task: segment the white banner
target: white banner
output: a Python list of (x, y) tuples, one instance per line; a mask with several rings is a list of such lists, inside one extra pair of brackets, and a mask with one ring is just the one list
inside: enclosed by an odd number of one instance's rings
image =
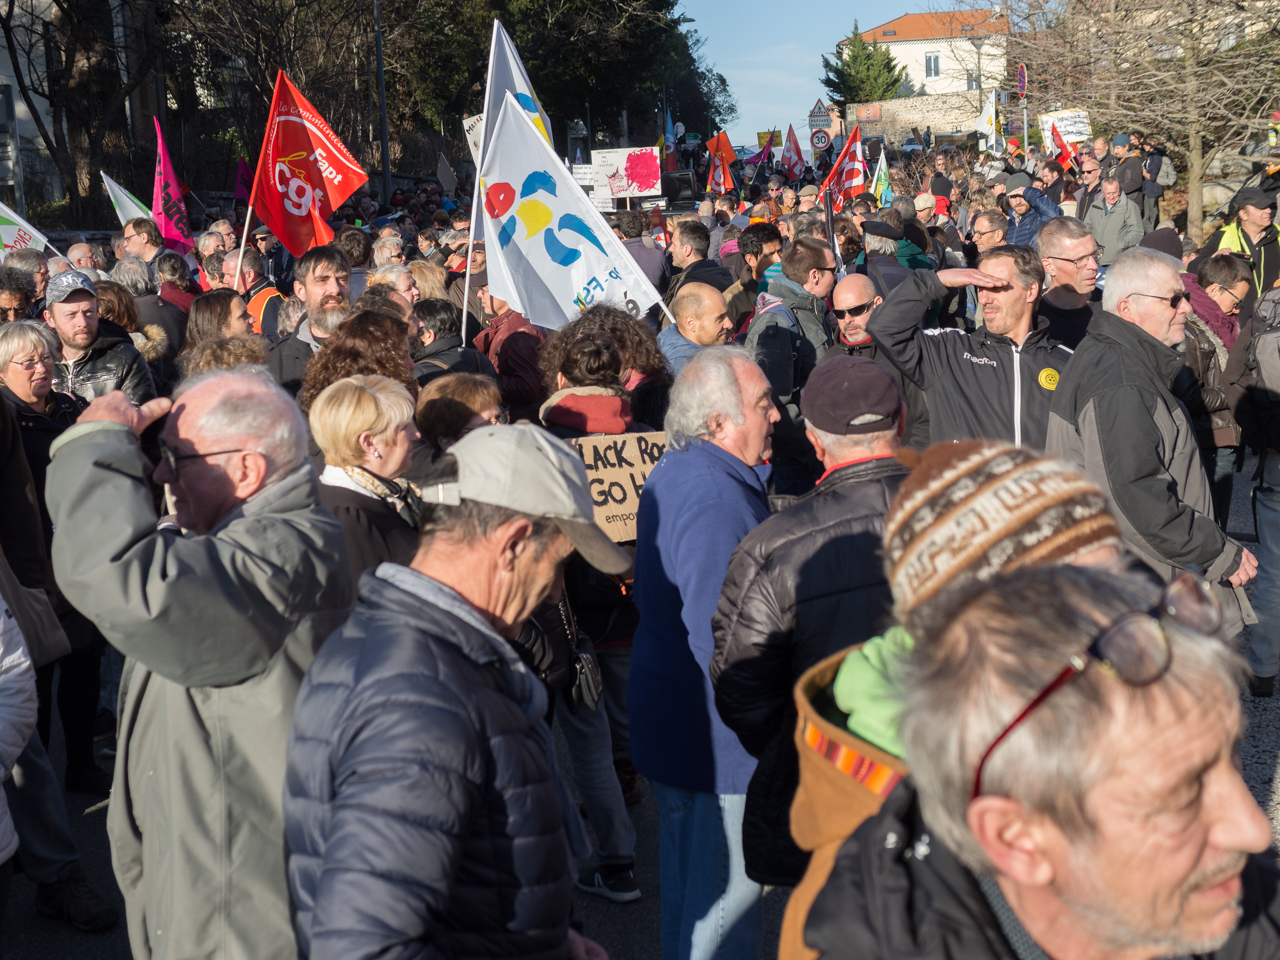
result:
[(490, 291), (537, 325), (560, 328), (593, 303), (610, 302), (637, 318), (661, 298), (582, 191), (521, 104), (508, 91), (498, 112), (480, 174), (483, 185), (483, 214), (487, 236), (487, 267)]

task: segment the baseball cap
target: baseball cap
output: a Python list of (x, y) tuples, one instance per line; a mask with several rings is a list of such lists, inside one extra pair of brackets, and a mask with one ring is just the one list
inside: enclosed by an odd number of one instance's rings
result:
[(1253, 186), (1242, 188), (1233, 199), (1232, 207), (1237, 210), (1246, 205), (1261, 209), (1265, 209), (1276, 205), (1276, 200), (1258, 187)]
[(816, 197), (819, 193), (818, 186), (810, 184), (802, 188), (799, 192), (798, 197)]
[(96, 289), (89, 277), (82, 273), (74, 270), (65, 270), (50, 278), (47, 285), (45, 299), (46, 306), (62, 302), (76, 292), (84, 291), (95, 297), (97, 296)]
[(1011, 175), (1003, 171), (999, 171), (987, 179), (987, 185), (1000, 184), (1006, 184), (1010, 178)]
[(1123, 134), (1118, 134), (1111, 140), (1112, 146), (1121, 145), (1126, 146), (1130, 145), (1130, 139), (1128, 135), (1121, 133)]
[(483, 269), (478, 271), (472, 271), (470, 281), (470, 288), (473, 292), (479, 290), (480, 288), (488, 286), (487, 269)]
[(889, 430), (896, 424), (902, 399), (891, 375), (870, 357), (837, 356), (814, 367), (801, 396), (801, 411), (807, 423), (827, 433), (839, 435), (858, 435)]
[(467, 499), (510, 509), (532, 516), (551, 519), (590, 565), (607, 574), (623, 574), (633, 566), (630, 557), (611, 540), (595, 522), (585, 466), (580, 456), (569, 445), (539, 427), (528, 424), (487, 426), (469, 433), (448, 450), (458, 464), (458, 481), (426, 486), (422, 492), (426, 502), (456, 505)]

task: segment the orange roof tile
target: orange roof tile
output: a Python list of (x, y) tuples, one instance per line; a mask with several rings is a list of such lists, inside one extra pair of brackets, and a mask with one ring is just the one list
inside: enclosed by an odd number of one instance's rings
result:
[[(869, 43), (875, 41), (882, 43), (906, 40), (943, 38), (1008, 32), (1007, 19), (996, 10), (959, 10), (947, 12), (907, 14), (862, 33), (863, 40)], [(966, 26), (974, 28), (965, 31)]]

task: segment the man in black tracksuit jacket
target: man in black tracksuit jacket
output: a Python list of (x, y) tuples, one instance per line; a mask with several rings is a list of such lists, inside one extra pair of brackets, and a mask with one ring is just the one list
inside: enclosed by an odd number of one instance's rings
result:
[[(930, 413), (932, 443), (973, 439), (996, 439), (1036, 449), (1044, 449), (1050, 400), (1072, 351), (1047, 337), (1047, 323), (1037, 323), (1035, 311), (1045, 280), (1039, 256), (1032, 247), (1007, 245), (986, 251), (979, 260), (979, 269), (921, 270), (895, 289), (873, 315), (866, 328), (874, 340), (905, 377), (924, 391)], [(987, 324), (971, 334), (956, 328), (922, 329), (920, 323), (934, 302), (942, 300), (949, 288), (977, 285)]]

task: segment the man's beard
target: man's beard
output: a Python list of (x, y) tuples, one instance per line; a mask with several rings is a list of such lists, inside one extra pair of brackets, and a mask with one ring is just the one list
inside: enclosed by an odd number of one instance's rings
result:
[(412, 333), (409, 337), (410, 356), (416, 362), (422, 360), (427, 354), (427, 348), (420, 333)]
[(92, 345), (96, 338), (96, 332), (90, 332), (87, 328), (69, 337), (60, 331), (58, 333), (59, 339), (65, 346), (73, 349), (82, 350)]
[(308, 307), (307, 318), (311, 325), (321, 330), (327, 334), (332, 334), (346, 317), (350, 306), (345, 301), (325, 299), (313, 309)]

